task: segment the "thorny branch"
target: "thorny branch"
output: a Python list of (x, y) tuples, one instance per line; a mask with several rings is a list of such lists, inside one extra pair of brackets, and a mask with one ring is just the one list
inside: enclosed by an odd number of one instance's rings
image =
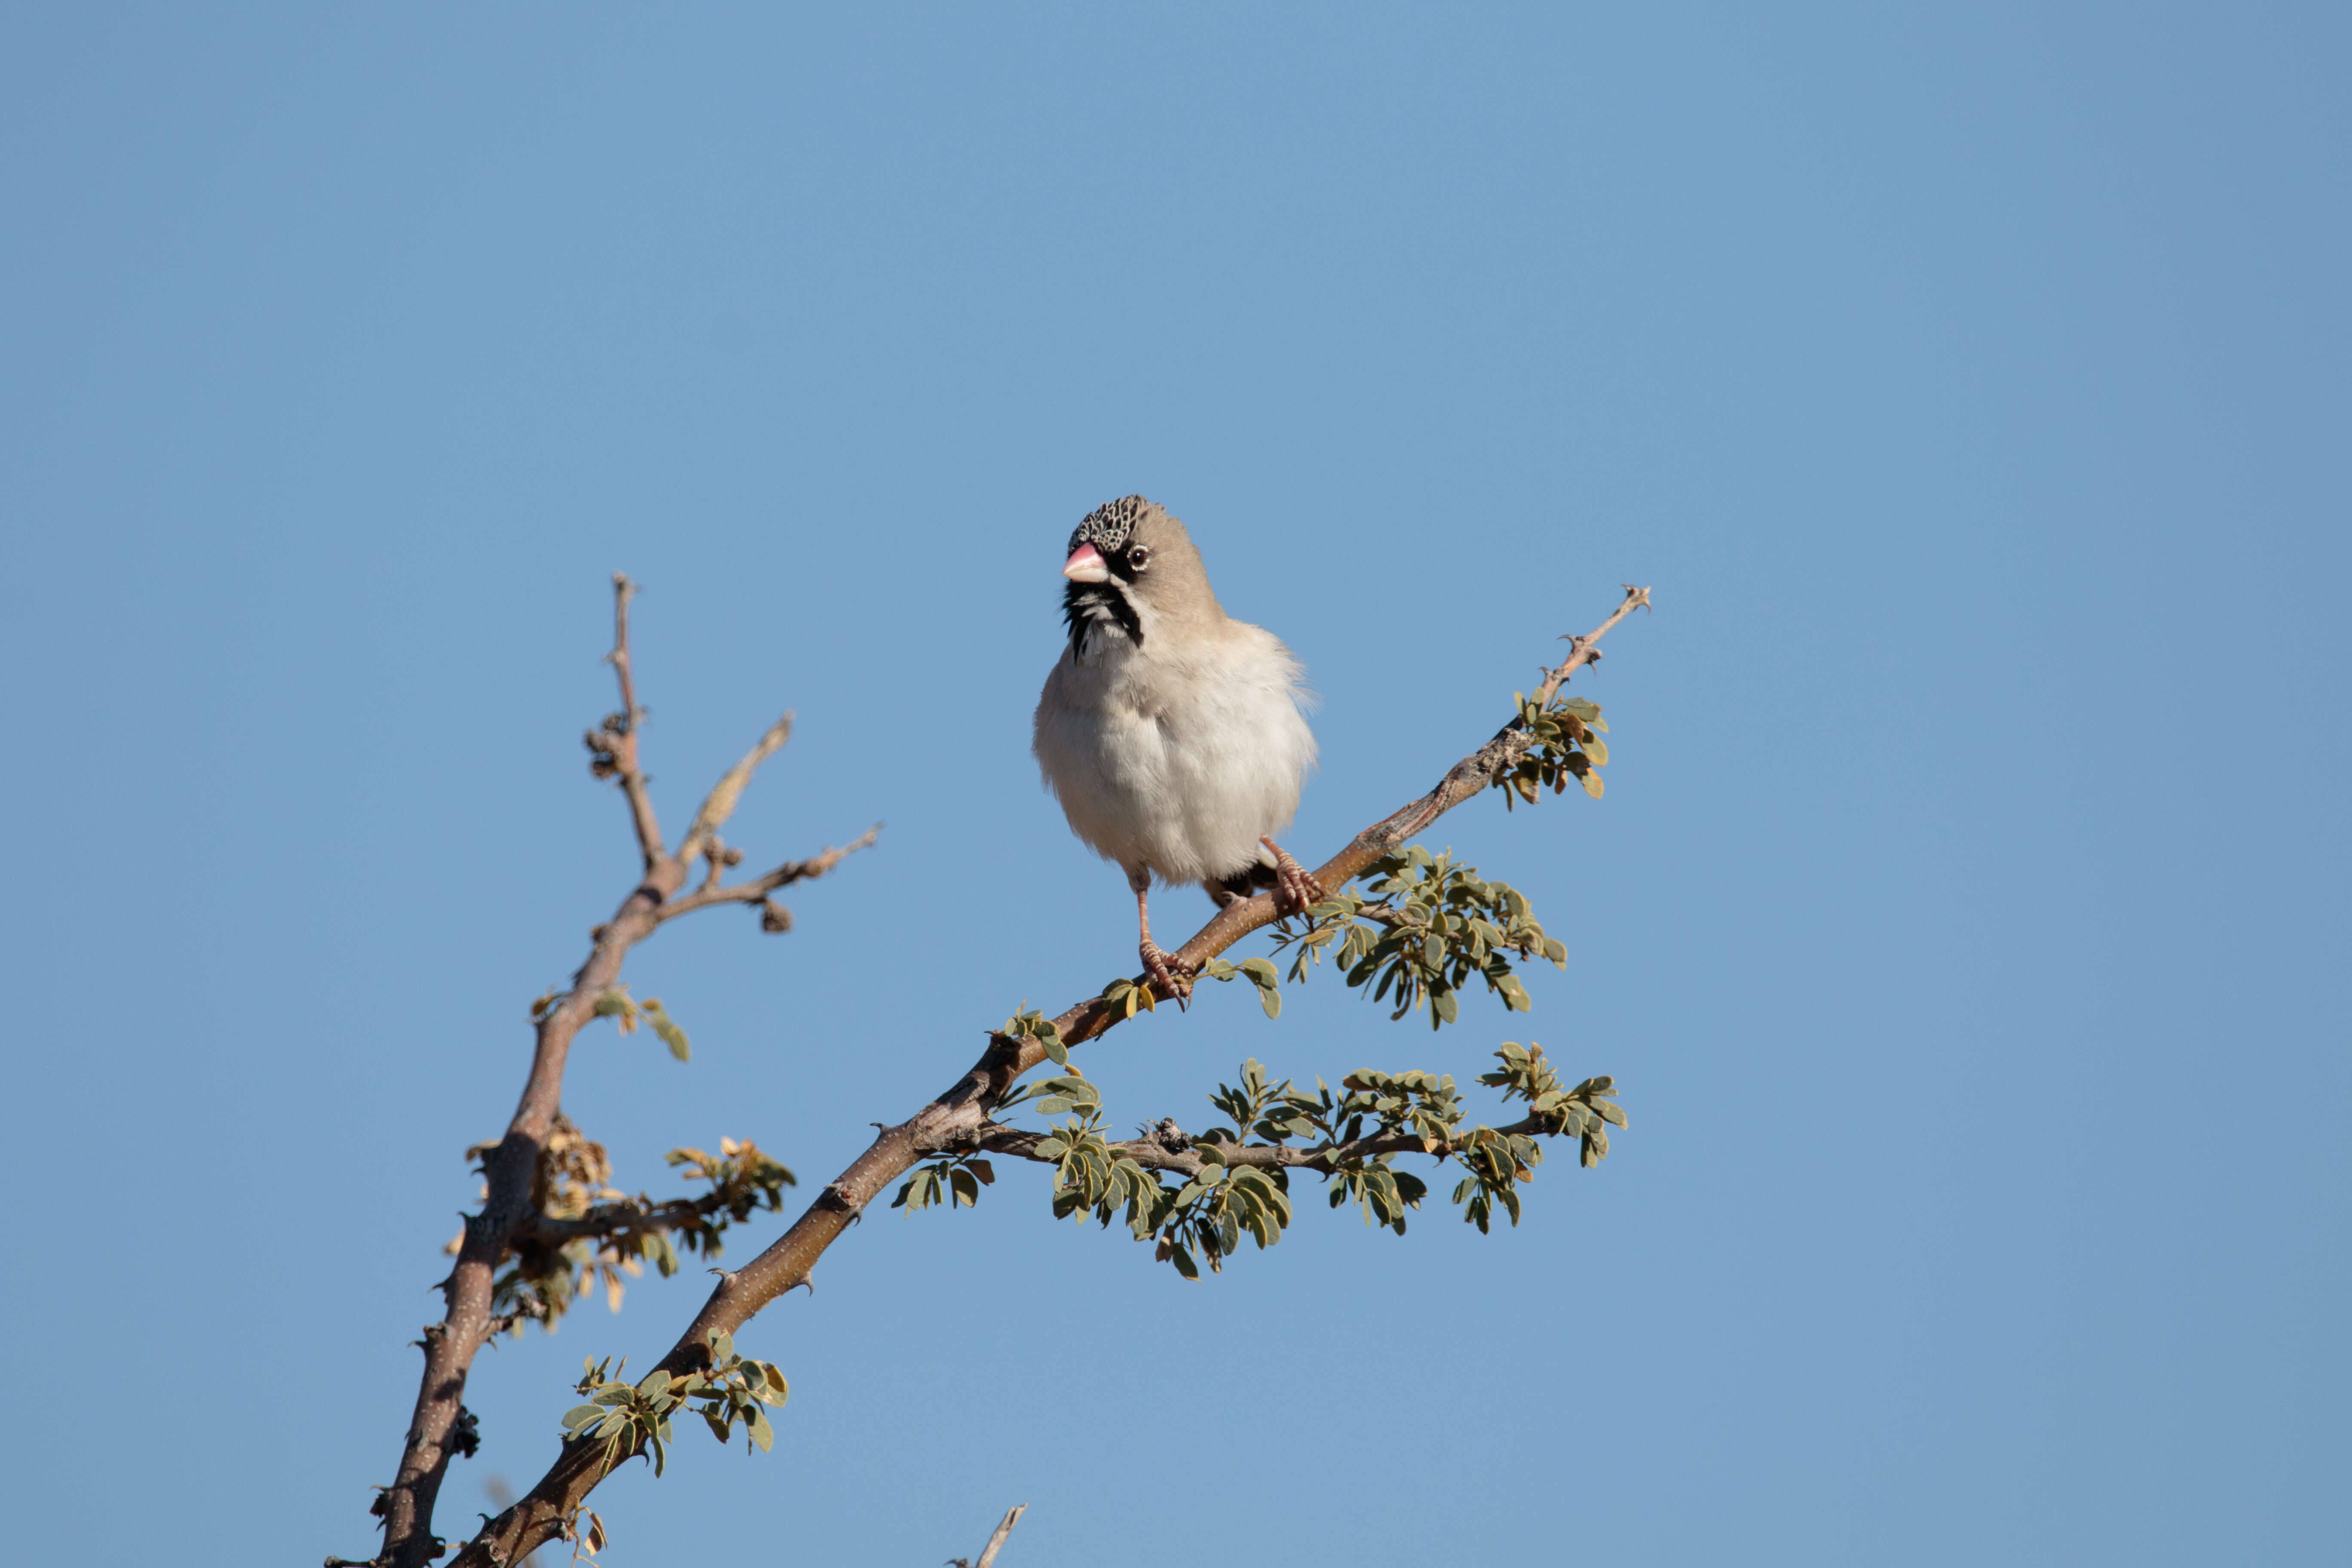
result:
[[(713, 1332), (732, 1333), (774, 1299), (808, 1281), (821, 1256), (886, 1186), (930, 1152), (972, 1147), (989, 1122), (988, 1112), (1019, 1079), (1046, 1058), (1037, 1038), (995, 1034), (984, 1054), (950, 1088), (904, 1122), (881, 1129), (872, 1145), (819, 1194), (784, 1235), (738, 1272), (726, 1275), (657, 1368), (677, 1377), (703, 1365)], [(572, 1442), (526, 1496), (490, 1521), (454, 1560), (451, 1568), (505, 1568), (539, 1545), (561, 1537), (593, 1488), (636, 1450)], [(1516, 715), (1483, 746), (1451, 767), (1432, 790), (1362, 831), (1313, 875), (1333, 891), (1423, 830), (1440, 816), (1483, 790), (1517, 762), (1534, 742), (1523, 717)], [(1189, 973), (1278, 917), (1270, 892), (1228, 904), (1172, 956)], [(1570, 640), (1571, 651), (1558, 667), (1546, 669), (1535, 700), (1545, 704), (1577, 669), (1598, 660), (1600, 640), (1634, 608), (1650, 606), (1650, 590), (1627, 584), (1623, 601), (1600, 626)], [(1099, 1037), (1127, 1015), (1097, 996), (1076, 1004), (1053, 1021), (1064, 1044), (1072, 1047)]]
[[(559, 1112), (569, 1046), (618, 978), (628, 950), (679, 910), (672, 903), (696, 855), (708, 853), (754, 769), (789, 738), (790, 716), (776, 723), (710, 793), (677, 854), (666, 850), (638, 754), (645, 711), (637, 700), (630, 655), (628, 612), (637, 586), (614, 574), (614, 645), (609, 656), (620, 689), (621, 710), (587, 735), (593, 773), (616, 779), (628, 803), (645, 873), (609, 920), (592, 932), (592, 949), (566, 991), (540, 1015), (527, 1082), (505, 1135), (482, 1158), (486, 1194), (481, 1211), (467, 1218), (456, 1265), (442, 1284), (446, 1316), (424, 1331), (425, 1368), (394, 1482), (378, 1497), (373, 1510), (383, 1521), (384, 1542), (373, 1563), (383, 1568), (421, 1568), (446, 1550), (432, 1530), (435, 1503), (451, 1456), (470, 1441), (462, 1400), (472, 1361), (499, 1324), (492, 1309), (496, 1271), (527, 1226), (541, 1221), (531, 1201), (533, 1179)], [(790, 918), (765, 899), (775, 888), (823, 874), (848, 852), (845, 848), (784, 866), (751, 885), (769, 883), (755, 894), (717, 888), (715, 879), (692, 907), (758, 898), (769, 930), (787, 929)]]

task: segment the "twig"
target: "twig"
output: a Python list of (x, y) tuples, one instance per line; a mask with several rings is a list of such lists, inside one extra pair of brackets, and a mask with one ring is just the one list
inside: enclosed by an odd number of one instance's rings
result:
[(957, 1557), (947, 1560), (947, 1568), (990, 1568), (1009, 1534), (1028, 1505), (1023, 1504), (1012, 1508), (995, 1529), (976, 1563), (971, 1559)]
[(645, 865), (649, 873), (667, 858), (663, 839), (639, 761), (637, 742), (645, 712), (636, 701), (628, 637), (628, 609), (637, 587), (625, 574), (614, 573), (614, 647), (606, 658), (614, 668), (624, 704), (616, 724), (608, 720), (605, 727), (620, 785), (628, 802)]
[(730, 1205), (735, 1195), (722, 1189), (691, 1197), (653, 1202), (644, 1196), (597, 1205), (575, 1218), (559, 1218), (542, 1214), (528, 1215), (510, 1237), (510, 1247), (518, 1251), (535, 1244), (559, 1247), (569, 1242), (585, 1238), (610, 1241), (649, 1233), (693, 1228)]
[[(1430, 795), (1405, 811), (1419, 813), (1402, 826), (1396, 824), (1402, 812), (1369, 830), (1339, 858), (1344, 860), (1373, 835), (1382, 836), (1386, 846), (1364, 857), (1340, 880), (1353, 877), (1374, 859), (1423, 830), (1438, 816), (1485, 787), (1505, 769), (1516, 763), (1528, 743), (1524, 721), (1516, 718), (1479, 752), (1456, 765)], [(1636, 607), (1651, 608), (1650, 588), (1628, 584), (1621, 605), (1591, 633), (1570, 637), (1571, 652), (1559, 667), (1548, 670), (1533, 699), (1538, 708), (1548, 704), (1576, 669), (1600, 660), (1599, 640)], [(1326, 888), (1340, 885), (1318, 871)]]
[[(1455, 1151), (1457, 1144), (1427, 1139), (1418, 1132), (1402, 1131), (1300, 1148), (1285, 1145), (1219, 1142), (1223, 1164), (1265, 1169), (1297, 1169), (1329, 1173), (1381, 1154), (1425, 1153), (1441, 1157)], [(1188, 1139), (1148, 1135), (1107, 1145), (1114, 1158), (1125, 1156), (1148, 1170), (1197, 1177), (1208, 1163)], [(1058, 1157), (1038, 1153), (1038, 1146), (1052, 1135), (987, 1122), (976, 1137), (974, 1148), (1047, 1164), (1058, 1163)], [(1556, 1134), (1559, 1130), (1557, 1119), (1532, 1115), (1489, 1131), (1505, 1136)]]
[(689, 863), (705, 851), (720, 826), (731, 816), (741, 793), (759, 766), (790, 740), (794, 715), (789, 710), (765, 731), (748, 753), (724, 774), (703, 801), (680, 846), (677, 858)]
[(879, 823), (848, 844), (828, 848), (805, 860), (786, 862), (758, 878), (721, 888), (707, 883), (694, 891), (670, 900), (657, 910), (657, 920), (665, 922), (678, 916), (718, 904), (760, 902), (777, 890), (798, 882), (821, 878), (849, 855), (872, 846), (878, 838)]
[[(949, 1089), (901, 1124), (881, 1128), (871, 1146), (815, 1197), (788, 1230), (740, 1270), (725, 1276), (657, 1368), (677, 1376), (703, 1365), (712, 1331), (735, 1331), (772, 1300), (809, 1281), (817, 1261), (872, 1200), (930, 1151), (970, 1146), (989, 1123), (987, 1112), (1017, 1079), (1046, 1058), (1036, 1037), (994, 1035), (985, 1054)], [(636, 1452), (593, 1443), (571, 1443), (527, 1496), (492, 1521), (453, 1559), (449, 1568), (498, 1568), (551, 1539), (604, 1477)], [(1515, 764), (1533, 740), (1517, 714), (1485, 745), (1453, 766), (1432, 791), (1364, 830), (1314, 874), (1326, 889), (1335, 890)], [(1195, 973), (1210, 958), (1277, 918), (1271, 893), (1237, 900), (1222, 910), (1174, 955)], [(1571, 653), (1538, 689), (1547, 702), (1576, 669), (1593, 661), (1600, 639), (1637, 605), (1648, 605), (1649, 590), (1628, 585), (1621, 606), (1592, 632), (1573, 639)], [(1125, 1019), (1125, 1011), (1096, 996), (1072, 1006), (1054, 1020), (1063, 1043), (1071, 1047), (1098, 1037)]]
[(995, 1529), (973, 1568), (991, 1568), (1003, 1544), (1025, 1510), (1027, 1504), (1013, 1506)]

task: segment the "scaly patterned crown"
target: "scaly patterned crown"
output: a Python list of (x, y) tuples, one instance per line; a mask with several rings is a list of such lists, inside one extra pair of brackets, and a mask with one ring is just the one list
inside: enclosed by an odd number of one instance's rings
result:
[(1129, 495), (1104, 504), (1087, 515), (1070, 538), (1067, 552), (1074, 552), (1083, 544), (1091, 543), (1107, 558), (1124, 549), (1142, 518), (1156, 507), (1140, 495)]

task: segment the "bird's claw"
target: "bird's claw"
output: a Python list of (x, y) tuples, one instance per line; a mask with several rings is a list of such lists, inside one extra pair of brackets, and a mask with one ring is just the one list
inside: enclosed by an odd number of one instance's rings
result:
[(1155, 984), (1163, 998), (1175, 1001), (1181, 1011), (1185, 1011), (1192, 987), (1181, 967), (1173, 957), (1147, 938), (1139, 945), (1139, 955), (1147, 974)]
[(1273, 854), (1277, 885), (1275, 893), (1276, 918), (1303, 917), (1311, 907), (1323, 901), (1328, 895), (1323, 885), (1286, 850), (1268, 837), (1260, 839)]

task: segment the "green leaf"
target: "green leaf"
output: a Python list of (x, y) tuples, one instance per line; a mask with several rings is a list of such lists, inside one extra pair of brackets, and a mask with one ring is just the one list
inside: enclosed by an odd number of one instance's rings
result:
[(666, 1016), (656, 1016), (653, 1026), (656, 1034), (667, 1045), (675, 1059), (683, 1062), (690, 1060), (690, 1046), (685, 1031)]
[(747, 1424), (747, 1429), (752, 1441), (762, 1453), (772, 1451), (774, 1433), (772, 1427), (763, 1412), (754, 1412)]
[(604, 1413), (603, 1406), (592, 1404), (575, 1406), (563, 1416), (562, 1426), (566, 1432), (572, 1432), (590, 1422), (600, 1418)]

